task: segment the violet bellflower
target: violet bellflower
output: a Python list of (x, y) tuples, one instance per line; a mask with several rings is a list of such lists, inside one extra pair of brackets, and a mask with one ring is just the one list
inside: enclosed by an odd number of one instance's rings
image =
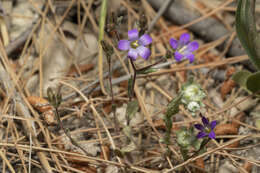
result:
[(208, 122), (210, 121), (205, 117), (202, 116), (202, 121), (203, 125), (201, 124), (195, 124), (194, 127), (199, 130), (200, 130), (200, 131), (197, 136), (198, 140), (200, 138), (208, 137), (212, 139), (215, 139), (215, 135), (214, 128), (216, 127), (217, 123), (217, 121)]
[(169, 42), (172, 48), (175, 50), (174, 55), (175, 58), (177, 62), (178, 62), (184, 59), (190, 59), (188, 60), (192, 63), (194, 61), (195, 57), (193, 53), (194, 51), (198, 49), (199, 45), (200, 44), (196, 41), (194, 41), (190, 42), (190, 35), (187, 33), (185, 33), (181, 35), (179, 40), (176, 40), (173, 38), (170, 39)]
[(151, 54), (150, 48), (144, 47), (152, 43), (152, 38), (147, 34), (145, 34), (140, 37), (139, 38), (139, 33), (137, 29), (133, 29), (128, 31), (128, 39), (130, 40), (120, 40), (118, 44), (118, 49), (121, 50), (128, 50), (128, 57), (132, 59), (132, 60), (136, 60), (137, 59), (139, 55), (144, 59), (147, 60)]

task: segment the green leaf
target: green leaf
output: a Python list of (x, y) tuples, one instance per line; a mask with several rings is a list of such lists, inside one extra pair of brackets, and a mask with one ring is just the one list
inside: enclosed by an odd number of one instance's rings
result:
[(139, 105), (137, 100), (134, 100), (132, 101), (127, 104), (126, 113), (126, 114), (130, 119), (131, 120), (138, 110), (139, 109)]
[(251, 94), (251, 93), (255, 93), (260, 91), (260, 72), (257, 72), (252, 74), (251, 72), (244, 70), (236, 73), (232, 76), (232, 80), (233, 80), (242, 87), (246, 90)]
[(180, 129), (181, 130), (176, 131), (176, 135), (177, 139), (176, 140), (179, 146), (181, 146), (183, 148), (189, 148), (189, 147), (194, 145), (194, 143), (198, 140), (194, 134), (193, 127), (188, 128), (184, 127)]
[(259, 92), (260, 90), (260, 72), (257, 72), (251, 75), (247, 78), (247, 84), (246, 82), (247, 86), (247, 89), (254, 93)]
[(133, 93), (133, 89), (132, 85), (134, 84), (133, 77), (134, 76), (131, 76), (128, 81), (128, 97), (132, 97)]
[(121, 151), (120, 149), (121, 153), (126, 154), (124, 153), (129, 153), (137, 149), (136, 148), (136, 147), (134, 143), (132, 141), (131, 143), (126, 146), (125, 145), (122, 149), (121, 147)]
[(233, 80), (242, 87), (247, 90), (247, 80), (250, 75), (252, 75), (252, 73), (246, 70), (242, 70), (244, 71), (240, 71), (236, 73), (232, 76), (232, 80)]
[(137, 74), (147, 74), (158, 71), (158, 69), (153, 68), (149, 68), (144, 70), (138, 71), (137, 70)]
[(181, 102), (182, 96), (184, 95), (180, 94), (172, 100), (167, 106), (166, 114), (165, 112), (166, 117), (171, 117), (175, 114), (179, 112), (179, 106)]
[(123, 129), (124, 134), (129, 138), (131, 139), (132, 137), (132, 130), (130, 126), (125, 126)]
[(255, 122), (255, 126), (259, 129), (260, 129), (260, 119), (257, 119)]
[(250, 59), (258, 70), (260, 70), (260, 38), (258, 34), (256, 29), (255, 18), (255, 0), (238, 0), (238, 3), (236, 15), (236, 29), (238, 37), (241, 43), (244, 48)]

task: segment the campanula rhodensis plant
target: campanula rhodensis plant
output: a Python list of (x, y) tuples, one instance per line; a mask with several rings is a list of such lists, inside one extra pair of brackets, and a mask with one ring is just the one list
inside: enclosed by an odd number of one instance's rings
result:
[[(186, 109), (194, 115), (203, 105), (202, 101), (206, 95), (205, 93), (199, 85), (192, 81), (190, 81), (182, 86), (182, 88), (178, 94), (167, 106), (164, 118), (166, 129), (165, 137), (163, 141), (167, 146), (172, 143), (170, 142), (172, 126), (172, 117), (179, 112), (179, 105), (184, 105)], [(127, 55), (130, 60), (132, 66), (134, 71), (134, 75), (132, 79), (133, 82), (129, 90), (133, 91), (134, 82), (136, 77), (137, 72), (141, 72), (135, 66), (134, 62), (140, 55), (145, 61), (150, 57), (151, 53), (150, 48), (146, 47), (152, 43), (152, 38), (148, 34), (144, 34), (140, 37), (137, 29), (133, 29), (128, 31), (128, 40), (119, 40), (118, 45), (118, 49), (124, 51), (128, 51)], [(214, 129), (217, 123), (216, 121), (209, 122), (207, 118), (202, 117), (202, 124), (195, 124), (194, 127), (200, 131), (196, 137), (196, 135), (193, 130), (193, 127), (184, 129), (182, 131), (176, 132), (177, 136), (177, 142), (181, 149), (184, 158), (188, 158), (187, 152), (188, 152), (190, 147), (195, 147), (199, 151), (198, 147), (201, 143), (200, 138), (208, 137), (202, 145), (203, 148), (207, 142), (211, 139), (215, 139)], [(186, 59), (192, 63), (195, 59), (194, 51), (196, 51), (199, 47), (199, 43), (196, 41), (190, 41), (190, 36), (187, 32), (181, 35), (179, 41), (172, 38), (168, 41), (173, 49), (173, 53), (176, 63)], [(128, 105), (129, 108), (132, 102), (131, 99)], [(133, 95), (129, 93), (129, 98), (133, 97)], [(128, 123), (130, 120), (128, 117)]]

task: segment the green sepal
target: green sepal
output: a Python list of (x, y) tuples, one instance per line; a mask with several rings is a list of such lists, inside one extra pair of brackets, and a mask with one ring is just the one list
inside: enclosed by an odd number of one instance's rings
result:
[(179, 105), (181, 104), (182, 94), (180, 94), (172, 100), (167, 106), (166, 114), (165, 112), (166, 117), (170, 117), (175, 114), (179, 112)]
[(130, 101), (127, 105), (126, 112), (126, 116), (129, 117), (130, 121), (132, 119), (138, 110), (139, 109), (139, 105), (137, 100), (132, 100), (134, 101)]
[(158, 69), (154, 68), (148, 68), (148, 69), (137, 71), (137, 74), (147, 74), (158, 71)]

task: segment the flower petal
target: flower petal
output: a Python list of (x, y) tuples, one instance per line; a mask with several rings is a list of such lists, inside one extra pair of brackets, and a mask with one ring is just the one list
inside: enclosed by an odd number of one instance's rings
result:
[(139, 43), (144, 46), (148, 45), (152, 43), (152, 38), (147, 34), (145, 34), (141, 36), (139, 40)]
[(204, 131), (204, 126), (203, 126), (200, 124), (196, 124), (193, 126), (197, 129), (202, 131), (203, 129)]
[(208, 136), (209, 138), (214, 139), (215, 139), (215, 134), (213, 130), (208, 134)]
[(178, 41), (173, 38), (172, 37), (169, 41), (170, 44), (173, 49), (177, 49), (178, 47)]
[(192, 53), (185, 55), (185, 58), (189, 59), (190, 63), (192, 63), (194, 61), (195, 57)]
[(212, 121), (210, 124), (210, 128), (213, 130), (216, 126), (217, 125), (217, 121)]
[(209, 124), (209, 122), (207, 118), (203, 116), (202, 119), (202, 123), (203, 121), (204, 126), (208, 126)]
[(208, 135), (204, 132), (199, 132), (197, 136), (198, 140), (200, 138), (206, 137)]
[(128, 53), (128, 57), (132, 59), (132, 60), (136, 60), (138, 56), (138, 52), (137, 49), (133, 49), (131, 47)]
[(199, 47), (199, 43), (197, 41), (193, 41), (193, 42), (188, 43), (187, 48), (190, 52), (192, 52), (198, 49)]
[(127, 40), (120, 40), (118, 43), (118, 49), (121, 50), (128, 50), (130, 47), (130, 42)]
[(133, 30), (129, 30), (128, 33), (128, 37), (130, 41), (134, 41), (138, 39), (139, 35), (139, 33), (137, 29), (131, 29)]
[(137, 50), (139, 55), (144, 59), (147, 60), (151, 54), (150, 50), (146, 47), (142, 46), (140, 46), (135, 50)]
[(177, 62), (181, 61), (184, 56), (182, 56), (184, 55), (178, 52), (177, 50), (174, 55), (174, 57)]
[(190, 38), (190, 35), (187, 33), (185, 33), (181, 35), (179, 40), (181, 44), (181, 46), (185, 45), (189, 42)]

